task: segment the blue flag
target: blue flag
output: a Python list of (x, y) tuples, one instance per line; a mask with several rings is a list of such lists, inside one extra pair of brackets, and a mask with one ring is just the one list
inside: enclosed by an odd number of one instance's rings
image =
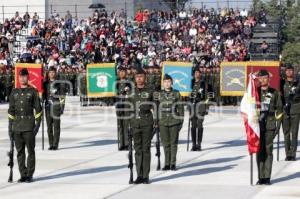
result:
[(169, 74), (173, 79), (173, 89), (174, 89), (178, 90), (181, 94), (183, 96), (189, 96), (192, 90), (191, 86), (192, 78), (192, 67), (193, 67), (192, 63), (186, 62), (164, 62), (163, 65), (162, 78), (163, 78), (165, 74)]

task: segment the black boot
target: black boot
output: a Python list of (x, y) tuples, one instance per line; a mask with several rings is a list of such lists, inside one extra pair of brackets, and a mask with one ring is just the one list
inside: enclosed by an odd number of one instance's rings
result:
[(263, 185), (264, 184), (264, 180), (263, 179), (259, 179), (256, 184), (257, 185)]
[(132, 183), (137, 184), (142, 184), (144, 181), (143, 177), (139, 177), (141, 176), (137, 177), (137, 179)]
[(203, 150), (202, 149), (201, 144), (200, 144), (196, 146), (196, 150), (199, 151)]
[(201, 145), (203, 137), (203, 127), (199, 127), (198, 130), (198, 140), (197, 138), (198, 142), (198, 145), (197, 150), (200, 151), (202, 150)]
[(33, 182), (33, 178), (34, 177), (31, 176), (27, 177), (27, 178), (26, 182), (29, 183)]
[(193, 144), (192, 149), (191, 147), (191, 151), (197, 151), (197, 146)]
[(149, 183), (149, 178), (143, 178), (143, 184), (149, 184), (150, 182)]
[(290, 157), (288, 155), (285, 159), (285, 161), (290, 161)]
[(21, 183), (23, 183), (27, 181), (27, 177), (22, 177), (16, 182)]
[(270, 178), (265, 178), (264, 180), (264, 184), (267, 185), (271, 185)]
[(290, 161), (296, 161), (296, 158), (293, 156), (291, 156), (290, 159)]
[(192, 147), (191, 151), (196, 151), (197, 150), (196, 145), (196, 128), (191, 128), (191, 132), (192, 142)]
[(173, 171), (176, 171), (176, 165), (171, 165), (171, 168), (169, 168)]
[(161, 169), (164, 171), (170, 170), (170, 166), (168, 165), (167, 165), (163, 168)]

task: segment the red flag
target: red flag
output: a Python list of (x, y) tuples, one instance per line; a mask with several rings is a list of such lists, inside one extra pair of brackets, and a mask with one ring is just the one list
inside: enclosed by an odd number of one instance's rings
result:
[(250, 154), (256, 153), (259, 151), (260, 141), (259, 136), (260, 138), (259, 117), (259, 113), (258, 109), (259, 101), (259, 96), (255, 82), (255, 78), (256, 78), (253, 74), (249, 74), (249, 81), (247, 89), (247, 92), (245, 93), (241, 102), (241, 111), (244, 121), (245, 128), (247, 136), (248, 150)]
[(22, 63), (18, 63), (15, 67), (15, 87), (18, 88), (20, 87), (19, 78), (19, 71), (23, 68), (27, 68), (29, 73), (29, 84), (30, 86), (36, 88), (40, 95), (41, 95), (43, 91), (42, 85), (43, 79), (43, 69), (41, 64)]

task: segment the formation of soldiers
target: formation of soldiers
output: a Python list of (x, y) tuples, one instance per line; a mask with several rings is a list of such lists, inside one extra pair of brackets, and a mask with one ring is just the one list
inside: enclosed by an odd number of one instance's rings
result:
[[(159, 104), (158, 108), (147, 106), (147, 114), (154, 113), (145, 117), (140, 110), (143, 110), (142, 106), (134, 106), (132, 112), (139, 113), (133, 117), (119, 118), (117, 123), (126, 122), (119, 126), (120, 150), (128, 150), (128, 130), (128, 126), (135, 124), (132, 128), (133, 136), (133, 142), (135, 147), (137, 167), (137, 179), (133, 182), (137, 184), (143, 183), (148, 184), (149, 180), (150, 159), (145, 157), (149, 157), (151, 139), (152, 141), (151, 132), (154, 125), (158, 123), (165, 155), (165, 165), (162, 170), (176, 170), (176, 157), (179, 131), (182, 128), (184, 111), (183, 104), (187, 105), (190, 113), (188, 130), (192, 138), (192, 146), (191, 151), (202, 151), (201, 145), (203, 138), (203, 123), (205, 115), (207, 115), (210, 102), (213, 98), (218, 102), (218, 95), (213, 92), (214, 88), (208, 80), (202, 67), (196, 67), (193, 72), (192, 91), (190, 95), (187, 99), (182, 98), (178, 91), (172, 89), (173, 79), (167, 74), (164, 76), (162, 90), (156, 90), (151, 71), (147, 74), (143, 70), (134, 71), (135, 76), (133, 85), (141, 85), (135, 87), (133, 92), (130, 91), (132, 78), (128, 78), (128, 73), (123, 67), (119, 71), (120, 80), (124, 83), (123, 87), (118, 87), (118, 95), (124, 95), (124, 99), (136, 105), (143, 102), (142, 93), (147, 93), (145, 100), (148, 102), (158, 102), (151, 105)], [(260, 103), (260, 116), (259, 120), (260, 128), (260, 150), (257, 154), (258, 180), (257, 185), (270, 185), (273, 160), (273, 140), (279, 132), (282, 123), (284, 136), (286, 156), (285, 161), (295, 161), (297, 148), (300, 111), (300, 83), (297, 79), (294, 69), (291, 65), (284, 66), (284, 74), (281, 83), (281, 89), (277, 90), (269, 86), (270, 80), (270, 76), (268, 71), (262, 70), (257, 74), (260, 84), (258, 88)], [(218, 73), (214, 73), (216, 76), (213, 81), (219, 81)], [(116, 110), (122, 110), (119, 106)], [(213, 69), (213, 71), (218, 71), (218, 69)], [(147, 84), (147, 80), (152, 83)], [(148, 111), (152, 108), (152, 112)], [(131, 114), (127, 112), (127, 116)]]
[[(174, 81), (170, 75), (165, 74), (161, 82), (161, 73), (159, 68), (151, 67), (146, 69), (138, 68), (129, 68), (119, 67), (117, 73), (118, 77), (116, 105), (118, 129), (118, 150), (131, 150), (134, 145), (137, 179), (132, 183), (139, 184), (149, 184), (149, 179), (151, 156), (151, 142), (155, 134), (160, 133), (158, 137), (162, 141), (165, 157), (163, 170), (176, 170), (176, 160), (179, 135), (184, 119), (184, 106), (187, 105), (189, 112), (189, 122), (188, 133), (192, 139), (192, 146), (191, 151), (201, 151), (204, 133), (203, 122), (208, 112), (210, 102), (217, 99), (213, 84), (209, 81), (202, 67), (196, 67), (193, 72), (192, 91), (188, 97), (182, 97), (179, 92), (172, 87)], [(68, 91), (65, 84), (60, 84), (60, 80), (55, 68), (49, 68), (43, 85), (45, 90), (41, 102), (37, 92), (28, 86), (28, 69), (22, 69), (18, 77), (22, 88), (15, 88), (10, 95), (8, 112), (10, 137), (16, 144), (19, 168), (21, 176), (18, 182), (31, 182), (35, 167), (35, 138), (41, 123), (41, 116), (44, 107), (46, 118), (49, 143), (49, 150), (57, 150), (59, 146), (60, 130), (60, 118), (64, 111), (65, 96)], [(295, 77), (294, 68), (290, 65), (286, 65), (284, 69), (284, 75), (281, 82), (281, 89), (277, 90), (269, 86), (270, 76), (268, 71), (262, 70), (258, 73), (260, 84), (258, 88), (260, 100), (260, 116), (259, 120), (260, 130), (260, 150), (257, 154), (258, 178), (258, 185), (264, 184), (269, 185), (271, 176), (273, 160), (273, 140), (279, 132), (281, 124), (283, 128), (286, 156), (286, 161), (295, 161), (296, 157), (300, 112), (300, 82)], [(218, 68), (212, 69), (213, 81), (219, 81)], [(25, 146), (28, 150), (27, 163), (25, 165)], [(83, 70), (81, 81), (85, 81), (85, 70)], [(84, 95), (81, 100), (86, 100)]]

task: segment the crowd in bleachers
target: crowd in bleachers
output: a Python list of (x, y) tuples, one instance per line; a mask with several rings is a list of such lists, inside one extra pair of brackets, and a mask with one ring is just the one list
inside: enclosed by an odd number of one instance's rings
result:
[[(221, 61), (244, 61), (249, 59), (248, 51), (253, 28), (256, 23), (256, 17), (246, 10), (222, 9), (193, 9), (169, 12), (149, 10), (145, 9), (137, 12), (133, 20), (128, 20), (125, 11), (108, 13), (104, 10), (95, 10), (90, 18), (78, 20), (69, 12), (63, 17), (54, 12), (48, 20), (40, 20), (36, 12), (32, 17), (26, 12), (22, 17), (17, 11), (14, 18), (5, 20), (0, 26), (1, 39), (0, 44), (0, 67), (10, 67), (15, 62), (28, 62), (43, 63), (46, 69), (52, 66), (56, 67), (62, 73), (71, 71), (77, 73), (83, 70), (87, 63), (113, 62), (126, 67), (142, 67), (155, 66), (160, 67), (163, 61), (191, 61), (196, 65), (209, 68), (218, 67)], [(14, 51), (14, 45), (15, 35), (23, 28), (29, 29), (31, 37), (29, 37), (25, 47), (21, 49), (21, 56), (17, 57)]]
[(224, 10), (209, 10), (195, 9), (188, 11), (173, 12), (151, 11), (145, 9), (137, 12), (134, 21), (127, 21), (125, 13), (119, 13), (113, 12), (109, 14), (103, 10), (99, 11), (96, 10), (90, 18), (79, 21), (73, 18), (69, 11), (65, 17), (60, 17), (59, 14), (54, 13), (50, 19), (45, 20), (40, 20), (36, 12), (32, 17), (26, 12), (22, 18), (18, 12), (12, 19), (7, 19), (0, 26), (1, 34), (1, 51), (0, 62), (12, 62), (12, 47), (8, 44), (14, 39), (14, 35), (21, 29), (27, 27), (31, 27), (31, 35), (33, 39), (27, 42), (26, 48), (22, 49), (22, 54), (28, 54), (21, 57), (27, 61), (43, 62), (47, 66), (58, 66), (64, 64), (74, 67), (84, 67), (85, 64), (92, 62), (114, 62), (116, 59), (120, 64), (131, 65), (139, 64), (145, 66), (150, 64), (159, 65), (163, 61), (167, 60), (182, 61), (193, 61), (207, 67), (213, 67), (218, 65), (222, 60), (235, 61), (243, 61), (248, 59), (248, 50), (253, 27), (256, 23), (256, 18), (245, 10), (222, 9)]

